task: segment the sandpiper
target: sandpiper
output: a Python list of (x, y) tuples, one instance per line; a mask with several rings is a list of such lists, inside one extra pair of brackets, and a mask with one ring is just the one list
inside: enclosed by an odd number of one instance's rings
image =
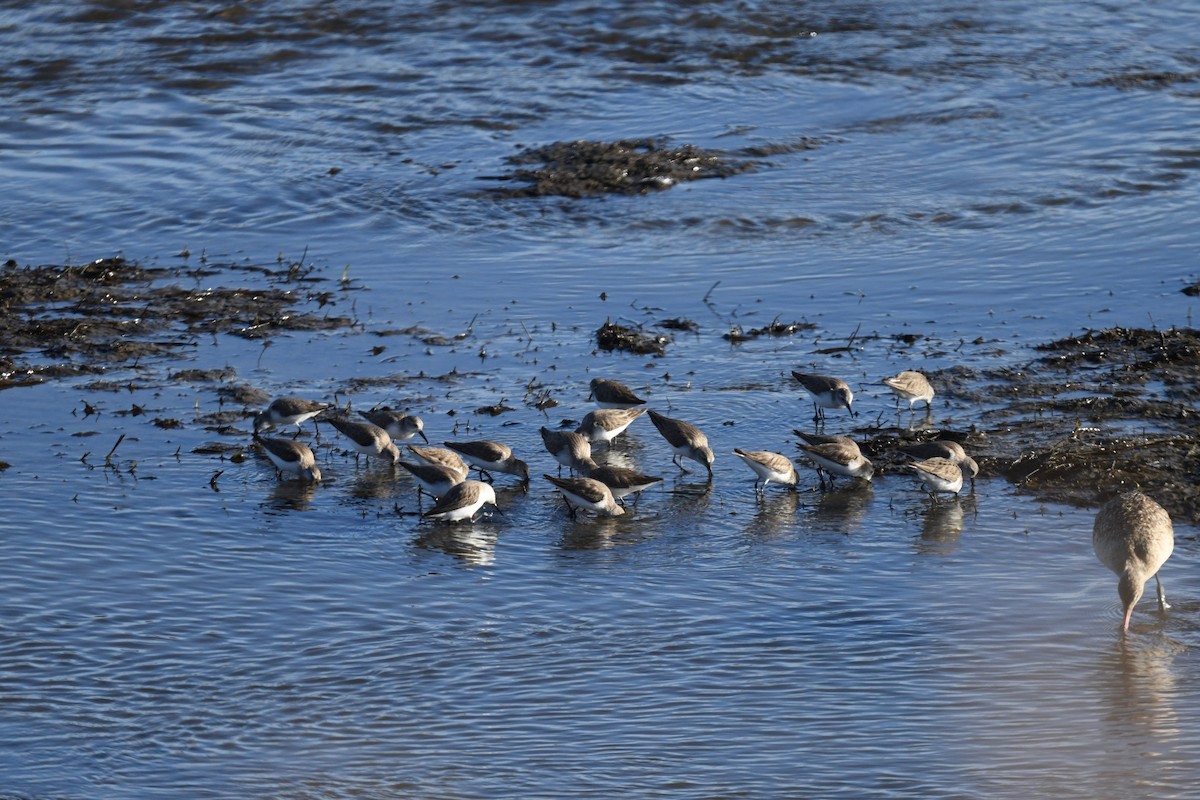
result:
[(883, 379), (884, 385), (888, 386), (897, 397), (897, 409), (900, 400), (907, 400), (911, 411), (915, 402), (924, 400), (928, 412), (931, 408), (931, 402), (935, 393), (932, 386), (926, 377), (922, 373), (911, 370), (905, 370), (892, 377)]
[(834, 474), (870, 481), (874, 473), (873, 465), (861, 452), (856, 443), (853, 447), (842, 443), (834, 442), (817, 445), (803, 445), (800, 449), (815, 463), (822, 488), (826, 486), (824, 473), (829, 473), (831, 486)]
[[(300, 431), (300, 424), (313, 418), (329, 407), (329, 404), (296, 397), (280, 397), (274, 399), (264, 410), (255, 416), (253, 425), (255, 434), (265, 428), (292, 425), (296, 426), (296, 436)], [(314, 419), (314, 429), (316, 424)]]
[(408, 441), (418, 434), (428, 445), (428, 440), (423, 430), (424, 424), (420, 417), (392, 410), (387, 406), (360, 412), (363, 417), (372, 423), (385, 429), (394, 442), (399, 443)]
[(480, 481), (465, 480), (455, 485), (442, 495), (434, 506), (423, 514), (423, 517), (447, 522), (474, 521), (477, 514), (488, 504), (498, 510), (496, 493), (491, 485)]
[(1130, 492), (1115, 497), (1102, 507), (1095, 518), (1093, 530), (1093, 548), (1099, 560), (1119, 577), (1118, 592), (1123, 608), (1123, 630), (1127, 632), (1133, 610), (1143, 593), (1146, 581), (1153, 575), (1157, 585), (1157, 597), (1160, 611), (1170, 609), (1158, 572), (1174, 550), (1173, 526), (1168, 512), (1152, 499), (1139, 492)]
[(625, 409), (643, 405), (647, 402), (640, 398), (626, 385), (618, 381), (600, 378), (595, 378), (590, 381), (590, 391), (588, 399), (594, 399), (600, 408), (609, 409)]
[(263, 452), (274, 465), (281, 475), (286, 475), (312, 482), (319, 482), (322, 478), (321, 473), (316, 464), (313, 452), (307, 444), (289, 439), (268, 438), (255, 434), (254, 439), (261, 447)]
[(841, 435), (830, 435), (818, 433), (808, 433), (794, 428), (792, 432), (809, 445), (815, 445), (835, 443), (851, 448), (856, 452), (861, 452), (858, 443), (849, 436)]
[(734, 448), (733, 453), (744, 461), (749, 468), (756, 474), (754, 489), (757, 495), (765, 495), (766, 486), (772, 481), (794, 488), (798, 480), (798, 475), (792, 463), (786, 456), (770, 451), (747, 451), (740, 448)]
[(444, 466), (459, 472), (465, 481), (471, 468), (455, 451), (442, 447), (420, 447), (412, 445), (405, 446), (421, 463)]
[(685, 457), (696, 461), (706, 467), (711, 481), (714, 455), (707, 438), (695, 425), (685, 421), (671, 418), (650, 409), (649, 414), (654, 425), (675, 452), (671, 461), (684, 472), (689, 472), (681, 463), (681, 458)]
[(350, 440), (355, 452), (356, 466), (360, 455), (389, 458), (394, 465), (400, 457), (398, 449), (387, 432), (382, 428), (370, 422), (358, 422), (339, 417), (329, 417), (328, 422)]
[(460, 442), (444, 442), (445, 447), (457, 453), (479, 471), (481, 479), (490, 483), (493, 479), (491, 473), (496, 472), (517, 475), (525, 485), (529, 483), (529, 471), (527, 463), (515, 457), (510, 447), (499, 442), (487, 440)]
[(627, 409), (603, 408), (598, 410), (587, 413), (575, 431), (588, 439), (590, 443), (608, 443), (625, 430), (635, 420), (646, 411), (639, 408)]
[(959, 463), (948, 458), (937, 457), (915, 462), (907, 465), (917, 472), (930, 496), (935, 499), (938, 492), (948, 492), (956, 495), (961, 491), (964, 477), (963, 467)]
[(584, 477), (561, 478), (545, 474), (545, 478), (559, 489), (567, 505), (570, 516), (573, 520), (579, 507), (594, 512), (599, 515), (618, 516), (625, 513), (625, 509), (616, 503), (612, 492), (607, 485), (595, 479)]
[(603, 465), (592, 469), (586, 476), (602, 483), (608, 487), (617, 501), (624, 505), (623, 499), (630, 494), (634, 494), (634, 504), (636, 505), (641, 493), (656, 483), (661, 483), (664, 478), (642, 474), (633, 469), (611, 465)]
[(540, 431), (545, 446), (547, 450), (561, 466), (565, 466), (577, 473), (586, 474), (597, 466), (596, 462), (591, 458), (591, 447), (586, 437), (578, 433), (567, 431), (554, 431), (542, 426)]
[(792, 371), (793, 377), (811, 394), (814, 405), (814, 421), (819, 421), (825, 418), (824, 409), (832, 409), (845, 408), (853, 416), (857, 416), (852, 408), (853, 394), (846, 382), (834, 377), (803, 373), (796, 371)]
[(454, 486), (463, 482), (464, 478), (463, 474), (452, 468), (442, 465), (409, 462), (401, 459), (397, 463), (411, 474), (418, 484), (418, 503), (422, 493), (430, 495), (436, 500), (444, 495)]
[(968, 455), (962, 445), (952, 440), (941, 439), (901, 446), (900, 451), (917, 459), (944, 458), (960, 464), (964, 473), (970, 480), (972, 487), (979, 472), (978, 463)]

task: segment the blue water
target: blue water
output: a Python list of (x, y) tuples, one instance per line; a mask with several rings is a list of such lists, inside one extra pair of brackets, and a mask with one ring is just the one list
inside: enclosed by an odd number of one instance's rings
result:
[[(787, 378), (796, 367), (841, 375), (853, 385), (862, 421), (891, 416), (893, 400), (879, 380), (902, 369), (1022, 365), (1036, 343), (1091, 327), (1190, 325), (1194, 302), (1178, 290), (1195, 279), (1198, 137), (1193, 15), (1188, 5), (847, 3), (295, 3), (274, 0), (226, 8), (149, 2), (1, 4), (0, 257), (24, 264), (78, 263), (119, 253), (146, 265), (215, 265), (214, 287), (250, 280), (229, 264), (312, 263), (355, 329), (275, 336), (269, 347), (221, 334), (166, 362), (0, 392), (1, 485), (8, 501), (0, 539), (0, 797), (259, 797), (1190, 797), (1198, 778), (1196, 529), (1177, 520), (1177, 550), (1162, 574), (1173, 608), (1163, 616), (1145, 599), (1121, 638), (1115, 581), (1090, 552), (1091, 510), (1036, 503), (992, 475), (958, 501), (932, 505), (908, 474), (882, 474), (871, 487), (821, 494), (805, 468), (797, 494), (772, 489), (759, 504), (733, 446), (798, 454), (791, 428), (810, 425), (811, 407)], [(326, 480), (314, 488), (279, 482), (267, 462), (194, 452), (205, 444), (249, 445), (249, 416), (235, 433), (207, 428), (222, 386), (171, 379), (178, 368), (234, 368), (237, 383), (368, 407), (385, 401), (422, 415), (430, 439), (501, 438), (532, 464), (529, 494), (499, 478), (501, 515), (456, 529), (417, 521), (415, 486), (383, 465), (357, 467), (329, 426), (314, 443)], [(623, 518), (572, 522), (541, 473), (554, 471), (537, 429), (582, 417), (592, 376), (623, 378), (663, 411), (699, 424), (718, 451), (712, 488), (677, 470), (648, 419), (636, 421), (609, 457), (667, 478)], [(774, 147), (757, 172), (640, 197), (498, 200), (485, 192), (518, 145), (656, 135), (713, 148)], [(672, 316), (697, 321), (699, 334), (675, 334), (663, 358), (597, 352), (592, 333), (606, 319), (649, 325)], [(732, 346), (720, 337), (733, 326), (760, 327), (775, 319), (814, 322), (811, 333)], [(939, 397), (933, 421), (952, 430), (986, 425), (978, 405)], [(446, 347), (386, 332), (415, 325), (461, 339)], [(1177, 75), (1164, 85), (1113, 83), (1143, 71)], [(515, 410), (493, 418), (475, 410), (501, 401)], [(533, 403), (543, 390), (560, 404), (541, 413)]]

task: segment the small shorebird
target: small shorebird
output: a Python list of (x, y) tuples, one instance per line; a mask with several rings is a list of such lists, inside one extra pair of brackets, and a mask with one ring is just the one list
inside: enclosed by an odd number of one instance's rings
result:
[(635, 508), (641, 492), (655, 484), (663, 481), (662, 477), (651, 476), (640, 473), (633, 469), (610, 465), (603, 465), (592, 469), (586, 476), (602, 483), (608, 487), (617, 501), (624, 505), (623, 499), (630, 494), (634, 494), (634, 502)]
[(395, 411), (386, 406), (361, 412), (362, 416), (370, 422), (386, 430), (393, 441), (397, 443), (406, 442), (418, 435), (428, 444), (428, 440), (423, 430), (424, 424), (420, 417)]
[(491, 473), (498, 472), (518, 476), (524, 484), (529, 484), (529, 471), (527, 463), (515, 457), (510, 447), (499, 442), (487, 440), (460, 442), (444, 442), (445, 447), (457, 453), (479, 471), (481, 479), (491, 483), (493, 479)]
[(966, 453), (965, 449), (957, 442), (951, 440), (939, 439), (934, 441), (923, 442), (903, 446), (899, 449), (904, 453), (918, 459), (944, 458), (955, 462), (961, 465), (963, 473), (970, 479), (972, 487), (979, 472), (978, 463)]
[(905, 370), (892, 377), (883, 379), (883, 384), (889, 387), (896, 396), (898, 409), (900, 400), (908, 400), (911, 413), (915, 402), (924, 400), (929, 414), (931, 408), (931, 402), (935, 393), (933, 387), (922, 373), (911, 370)]
[(618, 516), (625, 513), (625, 509), (616, 503), (613, 493), (608, 486), (598, 480), (585, 477), (561, 478), (544, 474), (545, 478), (559, 489), (568, 507), (569, 514), (573, 520), (579, 507), (591, 511), (599, 515)]
[(597, 466), (596, 462), (591, 458), (591, 447), (589, 441), (581, 434), (569, 431), (554, 431), (542, 426), (540, 431), (545, 446), (547, 450), (561, 466), (565, 466), (577, 473), (586, 474)]
[(829, 473), (831, 487), (834, 474), (870, 481), (874, 473), (873, 465), (861, 452), (857, 444), (853, 446), (838, 442), (817, 445), (805, 445), (800, 448), (813, 462), (816, 466), (822, 489), (826, 488), (824, 474)]
[(254, 439), (261, 447), (263, 452), (274, 465), (281, 475), (296, 477), (312, 482), (319, 482), (322, 478), (321, 473), (316, 464), (313, 452), (308, 445), (290, 439), (268, 438), (255, 434)]
[(1157, 585), (1157, 596), (1160, 612), (1169, 609), (1161, 581), (1158, 576), (1159, 570), (1172, 553), (1174, 543), (1172, 522), (1167, 511), (1154, 501), (1140, 492), (1130, 492), (1115, 497), (1102, 507), (1095, 518), (1093, 530), (1093, 548), (1099, 560), (1119, 577), (1118, 592), (1123, 608), (1123, 630), (1127, 632), (1133, 610), (1143, 593), (1146, 581), (1153, 575)]
[(962, 489), (964, 473), (961, 463), (942, 457), (935, 457), (922, 461), (918, 461), (907, 465), (917, 472), (931, 498), (936, 499), (937, 492), (948, 492), (957, 495)]
[(792, 463), (787, 457), (777, 453), (768, 451), (746, 451), (739, 448), (734, 448), (733, 453), (742, 459), (751, 470), (755, 473), (756, 477), (754, 488), (756, 495), (765, 495), (766, 486), (772, 481), (785, 485), (793, 490), (798, 480), (798, 475)]
[(601, 409), (624, 409), (644, 405), (646, 401), (640, 398), (626, 385), (618, 381), (600, 378), (595, 378), (590, 381), (590, 391), (588, 399), (594, 399)]
[(360, 455), (389, 458), (394, 465), (401, 458), (398, 449), (384, 429), (370, 422), (357, 422), (339, 417), (330, 417), (327, 421), (351, 441), (352, 448), (355, 452), (356, 466)]
[(627, 429), (631, 423), (643, 414), (646, 410), (640, 408), (628, 409), (602, 409), (587, 413), (575, 432), (585, 436), (590, 443), (609, 443), (618, 435)]
[(794, 370), (791, 375), (811, 394), (814, 405), (814, 421), (819, 421), (825, 418), (824, 409), (832, 409), (845, 408), (852, 416), (856, 415), (852, 408), (853, 394), (845, 381), (834, 377), (803, 373)]
[(817, 433), (808, 433), (797, 429), (793, 429), (793, 433), (809, 445), (834, 444), (839, 444), (851, 448), (857, 452), (861, 452), (858, 443), (850, 437), (842, 435), (829, 435)]
[(414, 463), (401, 460), (396, 462), (411, 474), (418, 484), (418, 503), (422, 493), (430, 495), (436, 500), (444, 495), (454, 486), (463, 482), (464, 478), (461, 473), (447, 466), (422, 463)]
[(671, 418), (650, 409), (649, 414), (653, 423), (663, 437), (675, 452), (672, 460), (683, 472), (688, 472), (681, 463), (681, 458), (685, 457), (696, 461), (706, 467), (711, 481), (714, 455), (707, 438), (696, 426), (685, 421)]
[(469, 473), (470, 467), (455, 451), (441, 447), (420, 447), (412, 445), (406, 445), (407, 449), (422, 463), (450, 468), (460, 473), (461, 477), (465, 480)]
[[(265, 428), (292, 425), (296, 426), (296, 433), (298, 437), (301, 423), (313, 418), (329, 407), (329, 404), (295, 397), (280, 397), (274, 399), (263, 411), (256, 415), (253, 424), (255, 434)], [(314, 430), (316, 424), (314, 419)]]
[(474, 522), (476, 516), (487, 504), (499, 511), (496, 495), (492, 485), (480, 481), (465, 480), (454, 486), (441, 496), (435, 505), (423, 514), (423, 517), (448, 522), (469, 521)]

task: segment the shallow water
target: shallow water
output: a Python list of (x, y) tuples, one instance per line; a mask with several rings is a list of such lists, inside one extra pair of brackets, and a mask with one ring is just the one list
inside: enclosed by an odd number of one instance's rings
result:
[[(760, 504), (733, 446), (796, 454), (792, 427), (810, 426), (811, 408), (786, 377), (794, 367), (841, 374), (855, 389), (862, 422), (895, 416), (881, 378), (904, 368), (1025, 364), (1032, 344), (1090, 326), (1191, 324), (1197, 180), (1195, 57), (1186, 4), (1116, 7), (1094, 3), (981, 5), (654, 3), (270, 3), (223, 8), (178, 3), (0, 4), (0, 95), (11, 112), (0, 122), (0, 257), (24, 264), (78, 262), (115, 253), (159, 264), (305, 259), (318, 265), (355, 330), (279, 336), (266, 348), (227, 335), (199, 342), (180, 363), (149, 362), (111, 373), (106, 389), (83, 379), (0, 392), (5, 494), (0, 642), (0, 795), (18, 797), (613, 797), (1011, 797), (1190, 796), (1198, 775), (1196, 530), (1177, 524), (1177, 551), (1162, 573), (1173, 608), (1163, 616), (1144, 598), (1128, 639), (1120, 636), (1115, 580), (1090, 552), (1091, 511), (1034, 503), (992, 477), (957, 502), (930, 503), (909, 475), (883, 474), (869, 488), (820, 494), (808, 469), (796, 494), (772, 488)], [(418, 522), (414, 484), (379, 464), (357, 468), (327, 425), (316, 448), (326, 480), (312, 489), (278, 481), (267, 463), (192, 452), (203, 444), (249, 440), (205, 428), (221, 385), (170, 380), (179, 367), (222, 368), (269, 392), (404, 406), (424, 417), (430, 439), (502, 438), (532, 463), (528, 495), (499, 478), (502, 514), (468, 528)], [(637, 420), (610, 455), (668, 479), (622, 519), (571, 522), (541, 473), (554, 471), (537, 431), (583, 415), (590, 376), (622, 377), (666, 412), (698, 423), (718, 451), (712, 490), (677, 470), (648, 420)], [(627, 199), (497, 201), (484, 191), (517, 145), (659, 134), (709, 147), (772, 149), (757, 173)], [(662, 359), (596, 352), (592, 333), (606, 318), (649, 324), (672, 316), (696, 320), (699, 334), (676, 334)], [(816, 323), (814, 332), (732, 346), (720, 337), (734, 324), (757, 328), (776, 318)], [(957, 430), (979, 423), (984, 408), (938, 399), (933, 422)], [(386, 332), (414, 325), (463, 338), (448, 347)], [(1163, 84), (1113, 81), (1151, 71), (1185, 76)], [(515, 410), (493, 418), (474, 411), (501, 401)], [(560, 403), (543, 414), (533, 406), (541, 390)], [(214, 286), (246, 280), (227, 269)]]

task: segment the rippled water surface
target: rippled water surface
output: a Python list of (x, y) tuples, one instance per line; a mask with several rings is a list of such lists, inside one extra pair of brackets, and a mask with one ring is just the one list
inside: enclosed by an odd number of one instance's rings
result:
[[(901, 369), (1027, 363), (1033, 343), (1103, 325), (1191, 325), (1193, 302), (1178, 290), (1195, 278), (1200, 71), (1190, 4), (633, 3), (235, 3), (1, 3), (0, 256), (23, 265), (76, 263), (114, 254), (161, 266), (303, 258), (323, 276), (334, 311), (359, 320), (353, 330), (276, 336), (268, 346), (225, 335), (197, 341), (177, 359), (0, 392), (0, 483), (7, 501), (0, 539), (0, 798), (160, 797), (1191, 797), (1200, 775), (1197, 531), (1177, 522), (1177, 550), (1162, 574), (1173, 608), (1163, 615), (1145, 598), (1122, 639), (1114, 580), (1090, 551), (1091, 510), (1036, 503), (990, 475), (959, 500), (932, 504), (907, 474), (882, 474), (870, 487), (822, 493), (803, 469), (799, 493), (771, 489), (760, 503), (732, 447), (796, 453), (792, 428), (811, 425), (811, 407), (786, 377), (796, 367), (846, 376), (864, 420), (891, 418), (893, 401), (878, 380)], [(469, 527), (418, 522), (414, 484), (379, 463), (357, 467), (328, 425), (315, 444), (326, 480), (314, 488), (278, 481), (268, 463), (212, 455), (206, 445), (248, 443), (249, 418), (228, 431), (204, 422), (223, 409), (219, 385), (171, 378), (180, 368), (223, 369), (265, 392), (404, 406), (423, 417), (432, 442), (488, 436), (510, 442), (535, 473), (527, 495), (500, 477), (500, 514)], [(622, 519), (570, 521), (541, 473), (554, 471), (537, 429), (582, 417), (591, 376), (622, 377), (664, 411), (704, 428), (718, 453), (712, 487), (678, 469), (648, 420), (637, 421), (606, 457), (667, 478)], [(761, 156), (756, 172), (635, 197), (501, 200), (488, 193), (517, 146), (651, 136)], [(606, 318), (644, 324), (674, 316), (699, 322), (660, 358), (595, 352), (593, 332)], [(731, 346), (721, 334), (776, 319), (814, 322), (812, 332)], [(958, 430), (981, 424), (983, 408), (951, 398), (935, 400), (934, 423)], [(415, 325), (449, 337), (447, 346), (395, 333)], [(246, 279), (218, 269), (214, 286)]]

